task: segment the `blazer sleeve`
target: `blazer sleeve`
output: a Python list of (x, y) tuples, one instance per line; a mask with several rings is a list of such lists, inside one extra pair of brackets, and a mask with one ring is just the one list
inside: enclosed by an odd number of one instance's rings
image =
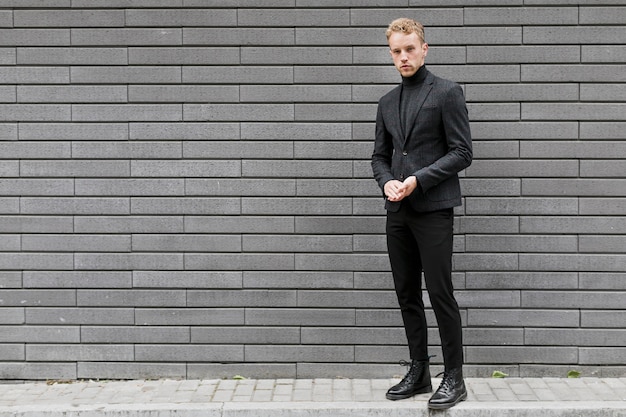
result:
[(453, 82), (445, 95), (442, 107), (441, 117), (447, 146), (447, 152), (432, 164), (416, 171), (413, 175), (415, 175), (421, 188), (424, 192), (461, 171), (470, 165), (473, 157), (470, 127), (468, 113), (461, 86)]
[(373, 151), (371, 163), (374, 177), (382, 191), (386, 183), (394, 178), (391, 167), (393, 152), (393, 144), (391, 135), (386, 128), (382, 112), (383, 112), (383, 107), (379, 101), (376, 120), (374, 151)]

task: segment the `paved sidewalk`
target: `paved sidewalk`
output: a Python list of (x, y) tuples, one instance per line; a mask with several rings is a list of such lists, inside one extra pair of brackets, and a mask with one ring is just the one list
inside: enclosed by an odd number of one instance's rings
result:
[[(586, 378), (572, 379), (550, 378), (466, 378), (469, 399), (448, 411), (428, 411), (426, 404), (430, 394), (423, 394), (403, 401), (387, 401), (384, 392), (399, 379), (288, 379), (266, 380), (166, 380), (100, 381), (82, 381), (66, 383), (50, 383), (0, 384), (0, 417), (128, 417), (132, 416), (159, 417), (346, 417), (350, 416), (379, 417), (383, 416), (416, 417), (433, 415), (446, 416), (496, 417), (511, 416), (521, 417), (552, 416), (609, 417), (626, 416), (626, 378)], [(433, 378), (434, 389), (441, 379)]]

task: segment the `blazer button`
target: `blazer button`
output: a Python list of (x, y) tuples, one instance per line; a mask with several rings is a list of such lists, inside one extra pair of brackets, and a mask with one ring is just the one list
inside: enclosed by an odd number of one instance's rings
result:
[(404, 151), (402, 152), (403, 156), (407, 156), (408, 154), (408, 152), (406, 151)]

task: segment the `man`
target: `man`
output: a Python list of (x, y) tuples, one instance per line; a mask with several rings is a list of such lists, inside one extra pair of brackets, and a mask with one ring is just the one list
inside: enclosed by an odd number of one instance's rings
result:
[(389, 257), (396, 291), (408, 341), (411, 361), (409, 370), (404, 378), (387, 392), (387, 399), (397, 400), (432, 391), (430, 378), (426, 320), (422, 298), (421, 277), (422, 271), (441, 337), (445, 372), (441, 384), (428, 403), (430, 409), (447, 409), (466, 399), (467, 395), (462, 373), (463, 357), (461, 320), (451, 281), (453, 237), (453, 207), (462, 205), (458, 173), (472, 163), (472, 149), (468, 115), (462, 89), (457, 83), (434, 76), (424, 65), (428, 49), (422, 24), (405, 18), (392, 21), (386, 32), (391, 55), (395, 66), (402, 76), (402, 83), (379, 100), (377, 113), (374, 151), (372, 157), (372, 165), (374, 176), (384, 194), (387, 213), (386, 232)]

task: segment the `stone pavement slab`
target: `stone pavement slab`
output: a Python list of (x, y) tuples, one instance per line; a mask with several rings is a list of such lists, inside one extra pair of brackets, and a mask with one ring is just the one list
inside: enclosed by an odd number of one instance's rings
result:
[[(409, 416), (414, 417), (438, 415), (443, 416), (500, 417), (504, 416), (531, 417), (626, 417), (626, 378), (582, 378), (574, 379), (552, 378), (466, 378), (468, 400), (447, 411), (428, 411), (426, 403), (431, 394), (424, 394), (402, 401), (385, 400), (385, 391), (399, 379), (314, 379), (236, 380), (177, 380), (81, 381), (48, 383), (0, 384), (0, 417), (201, 417), (326, 417), (361, 416), (366, 417)], [(441, 379), (433, 378), (433, 386), (437, 387)]]

